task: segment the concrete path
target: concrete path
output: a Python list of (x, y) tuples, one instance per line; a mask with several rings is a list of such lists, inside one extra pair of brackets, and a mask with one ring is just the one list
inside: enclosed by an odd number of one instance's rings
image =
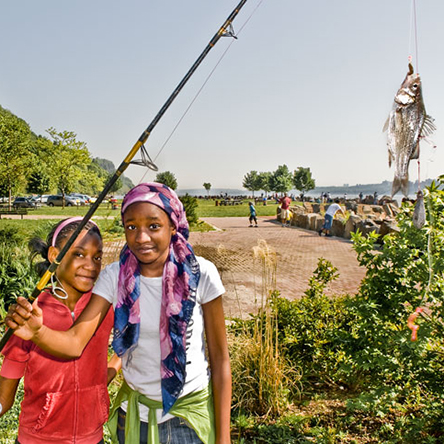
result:
[[(258, 246), (258, 242), (263, 241), (275, 252), (277, 260), (275, 277), (277, 290), (286, 298), (293, 299), (301, 297), (308, 286), (308, 281), (317, 265), (319, 258), (325, 258), (338, 268), (339, 278), (331, 284), (328, 290), (330, 294), (355, 293), (366, 271), (358, 265), (355, 252), (350, 241), (334, 237), (320, 237), (318, 233), (294, 227), (284, 229), (275, 217), (259, 217), (259, 228), (249, 228), (246, 216), (238, 218), (203, 218), (204, 221), (214, 226), (216, 231), (202, 233), (194, 232), (190, 233), (190, 241), (198, 255), (205, 257), (215, 263), (221, 275), (226, 291), (224, 298), (224, 307), (227, 316), (237, 316), (246, 317), (249, 313), (256, 312), (263, 294), (264, 268), (259, 261), (254, 259), (253, 248)], [(118, 259), (118, 255), (124, 243), (123, 240), (106, 244), (104, 250), (105, 255), (104, 260), (105, 264)]]
[(275, 250), (277, 256), (276, 287), (285, 298), (293, 299), (301, 297), (308, 286), (308, 281), (317, 265), (318, 259), (322, 257), (330, 261), (338, 268), (339, 278), (331, 284), (329, 290), (331, 294), (356, 293), (360, 283), (365, 274), (365, 269), (359, 266), (351, 242), (340, 238), (319, 236), (318, 233), (294, 227), (284, 229), (275, 217), (259, 217), (259, 228), (250, 228), (246, 217), (240, 218), (201, 218), (206, 222), (216, 227), (218, 231), (203, 233), (192, 232), (189, 239), (198, 254), (214, 262), (220, 271), (227, 292), (223, 299), (227, 316), (245, 316), (252, 312), (256, 311), (262, 295), (263, 275), (263, 268), (258, 260), (254, 260), (253, 249), (261, 240), (265, 240), (268, 246)]

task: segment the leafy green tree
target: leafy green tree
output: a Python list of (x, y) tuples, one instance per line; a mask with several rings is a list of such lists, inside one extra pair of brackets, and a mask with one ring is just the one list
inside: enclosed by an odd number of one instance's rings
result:
[(105, 184), (108, 180), (110, 176), (108, 172), (93, 161), (92, 161), (87, 167), (86, 174), (79, 180), (78, 191), (88, 194), (94, 195), (98, 195), (103, 189)]
[(32, 158), (30, 155), (29, 149), (31, 138), (31, 131), (28, 124), (24, 120), (20, 119), (9, 111), (0, 107), (0, 183), (3, 189), (7, 191), (10, 207), (11, 203), (12, 194), (16, 192), (21, 186), (25, 185), (27, 176), (32, 166)]
[(165, 172), (161, 172), (156, 175), (156, 177), (155, 181), (163, 184), (176, 191), (178, 184), (175, 176), (172, 172), (166, 171)]
[(260, 189), (264, 191), (265, 191), (266, 195), (272, 190), (271, 187), (271, 181), (272, 173), (268, 172), (260, 172), (259, 175)]
[[(111, 175), (115, 173), (116, 169), (113, 162), (106, 159), (98, 158), (97, 157), (92, 160), (91, 167), (97, 168), (98, 170), (102, 171), (101, 177), (103, 177), (105, 182), (107, 182), (111, 176)], [(112, 187), (111, 192), (115, 193), (118, 192), (125, 193), (134, 187), (133, 182), (129, 178), (122, 174), (116, 182), (114, 186)], [(110, 174), (104, 174), (104, 170), (105, 171)]]
[[(123, 182), (121, 178), (119, 177), (116, 181), (111, 187), (110, 189), (110, 193), (115, 193), (122, 188), (123, 184)], [(107, 180), (107, 181), (110, 180), (113, 175), (114, 174), (110, 174)]]
[(270, 186), (272, 191), (279, 193), (283, 193), (287, 192), (292, 189), (293, 185), (293, 176), (289, 169), (287, 165), (284, 164), (279, 166), (272, 174), (270, 182)]
[(91, 183), (93, 180), (97, 180), (97, 174), (87, 169), (91, 162), (91, 158), (85, 142), (77, 141), (75, 133), (67, 131), (57, 132), (54, 128), (50, 128), (47, 132), (53, 140), (53, 151), (50, 165), (53, 179), (56, 187), (60, 190), (63, 197), (63, 203), (65, 199), (65, 195), (75, 191), (82, 181)]
[(242, 186), (249, 191), (253, 192), (253, 198), (254, 196), (254, 192), (260, 190), (261, 186), (260, 182), (259, 175), (256, 170), (252, 170), (244, 176)]
[(30, 174), (27, 185), (27, 192), (34, 194), (42, 194), (47, 193), (50, 189), (50, 178), (45, 171), (35, 171)]
[(209, 196), (209, 192), (211, 188), (211, 183), (203, 183), (203, 185), (206, 190)]
[(293, 184), (296, 189), (304, 193), (311, 190), (315, 188), (315, 181), (312, 177), (312, 175), (309, 167), (306, 168), (302, 167), (298, 167), (298, 169), (294, 171), (293, 180)]
[(32, 133), (30, 148), (30, 154), (32, 157), (32, 169), (28, 175), (27, 192), (38, 194), (42, 194), (50, 192), (55, 186), (51, 177), (52, 175), (51, 165), (53, 156), (54, 148), (52, 141), (43, 136), (36, 136)]

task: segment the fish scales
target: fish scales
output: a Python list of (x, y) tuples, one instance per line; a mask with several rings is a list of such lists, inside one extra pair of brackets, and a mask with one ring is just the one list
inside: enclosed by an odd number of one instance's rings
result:
[(422, 93), (422, 88), (420, 76), (414, 73), (413, 65), (409, 64), (409, 70), (401, 86), (395, 96), (393, 106), (384, 128), (387, 133), (387, 142), (389, 158), (389, 166), (394, 166), (394, 178), (392, 186), (392, 197), (400, 190), (408, 197), (409, 185), (408, 171), (410, 160), (419, 158), (419, 142), (421, 137), (429, 135), (435, 128), (432, 118), (426, 114)]

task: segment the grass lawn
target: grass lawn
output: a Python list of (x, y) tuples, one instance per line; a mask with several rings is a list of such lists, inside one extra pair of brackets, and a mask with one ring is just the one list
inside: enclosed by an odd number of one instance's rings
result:
[[(230, 206), (216, 206), (215, 201), (211, 199), (207, 200), (203, 199), (199, 199), (197, 213), (199, 217), (249, 217), (249, 209), (248, 200), (244, 200), (242, 204)], [(272, 216), (276, 215), (278, 204), (269, 201), (266, 206), (260, 203), (256, 204), (256, 211), (258, 216)]]
[[(27, 214), (44, 215), (51, 215), (63, 217), (78, 216), (84, 216), (88, 210), (90, 206), (86, 206), (66, 207), (65, 208), (59, 207), (55, 207), (41, 206), (34, 210), (29, 210)], [(97, 216), (103, 216), (107, 217), (116, 215), (120, 215), (120, 210), (112, 210), (111, 206), (107, 203), (102, 203), (96, 211), (95, 214)]]

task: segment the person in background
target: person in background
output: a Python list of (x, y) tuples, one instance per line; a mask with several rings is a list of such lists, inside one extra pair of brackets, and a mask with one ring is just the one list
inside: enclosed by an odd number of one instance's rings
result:
[(284, 193), (284, 196), (280, 199), (279, 204), (280, 202), (281, 211), (280, 215), (282, 226), (283, 227), (287, 226), (287, 221), (289, 208), (291, 204), (291, 200), (288, 196), (287, 193)]
[[(13, 404), (20, 379), (24, 376), (24, 398), (21, 405), (17, 443), (23, 444), (72, 443), (103, 443), (103, 425), (108, 420), (109, 402), (107, 384), (120, 368), (120, 359), (115, 356), (111, 360), (107, 371), (108, 343), (113, 321), (113, 310), (109, 310), (99, 328), (80, 356), (73, 360), (59, 359), (48, 354), (31, 341), (12, 336), (3, 350), (4, 358), (0, 374), (0, 416), (7, 412)], [(102, 241), (99, 229), (94, 222), (88, 222), (64, 257), (51, 279), (51, 285), (39, 295), (38, 302), (46, 327), (59, 330), (68, 330), (81, 314), (91, 298), (91, 290), (101, 270)], [(61, 250), (82, 219), (74, 216), (55, 225), (45, 242), (37, 237), (29, 241), (33, 255), (41, 255), (45, 261), (36, 264), (37, 272), (42, 275)]]
[(249, 203), (249, 213), (250, 211), (249, 218), (249, 223), (250, 223), (249, 227), (253, 227), (253, 222), (255, 223), (254, 227), (258, 227), (258, 225), (256, 211), (254, 204), (251, 200)]
[(345, 215), (344, 211), (342, 209), (339, 204), (339, 199), (335, 199), (334, 203), (331, 204), (328, 208), (325, 214), (323, 226), (319, 232), (320, 237), (324, 233), (326, 234), (325, 235), (331, 237), (330, 232), (335, 214), (339, 211), (344, 215)]

